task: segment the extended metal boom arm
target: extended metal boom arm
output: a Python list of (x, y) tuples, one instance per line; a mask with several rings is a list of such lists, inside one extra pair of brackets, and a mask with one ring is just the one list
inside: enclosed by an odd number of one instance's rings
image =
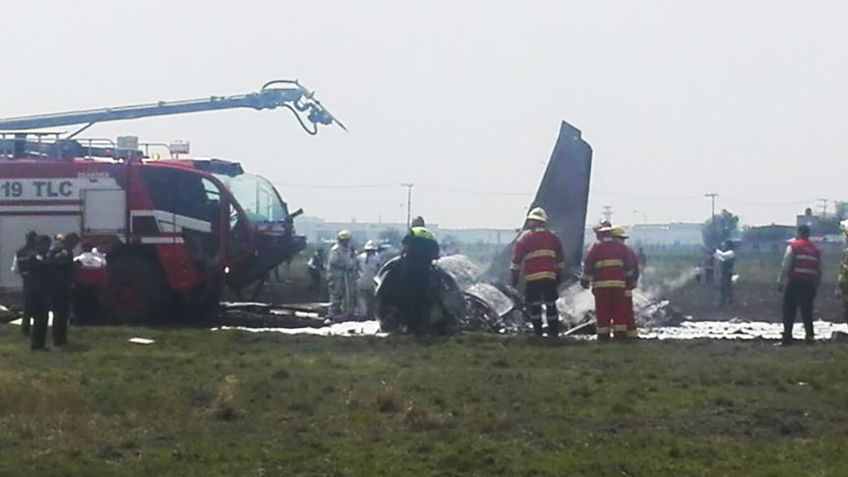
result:
[[(317, 134), (318, 124), (328, 125), (335, 123), (346, 130), (343, 124), (338, 120), (314, 98), (314, 94), (295, 81), (287, 80), (276, 80), (265, 84), (259, 92), (230, 96), (215, 96), (199, 99), (166, 102), (162, 101), (156, 103), (28, 116), (0, 119), (0, 131), (28, 130), (80, 124), (92, 125), (96, 123), (168, 115), (239, 108), (249, 108), (258, 110), (282, 107), (290, 110), (295, 116), (304, 130), (310, 134)], [(286, 87), (276, 86), (282, 84)]]

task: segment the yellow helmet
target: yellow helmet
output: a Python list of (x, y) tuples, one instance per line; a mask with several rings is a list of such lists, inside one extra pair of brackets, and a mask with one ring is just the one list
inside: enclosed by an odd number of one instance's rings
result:
[(611, 234), (613, 237), (625, 239), (628, 238), (627, 231), (623, 228), (625, 227), (618, 226), (611, 228)]
[(542, 207), (537, 207), (532, 209), (529, 213), (527, 217), (528, 220), (533, 220), (546, 223), (548, 222), (548, 217), (546, 212)]

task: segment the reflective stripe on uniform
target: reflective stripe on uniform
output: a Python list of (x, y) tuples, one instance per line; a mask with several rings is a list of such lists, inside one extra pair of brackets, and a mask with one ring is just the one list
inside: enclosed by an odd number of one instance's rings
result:
[(556, 258), (556, 251), (549, 249), (542, 249), (527, 253), (524, 257), (524, 260), (528, 260), (538, 258)]
[(811, 269), (800, 268), (796, 268), (792, 270), (792, 273), (796, 273), (814, 275), (818, 275), (819, 272), (817, 270)]
[(632, 297), (633, 295), (633, 290), (631, 289), (627, 289), (625, 292), (625, 296), (628, 297)]
[(620, 332), (626, 332), (627, 330), (627, 326), (622, 324), (617, 324), (612, 326), (613, 331), (617, 333)]
[(515, 263), (511, 263), (510, 265), (510, 269), (516, 271), (520, 270), (520, 265)]
[(798, 254), (793, 257), (797, 260), (804, 260), (808, 261), (817, 262), (819, 261), (819, 258), (815, 256), (811, 255)]
[(556, 273), (552, 272), (544, 271), (546, 272), (539, 272), (531, 274), (526, 275), (525, 280), (529, 282), (529, 281), (533, 281), (545, 279), (556, 279)]
[(611, 329), (610, 327), (598, 327), (597, 330), (597, 334), (600, 336), (606, 335), (607, 337), (610, 333)]
[(634, 329), (628, 329), (627, 332), (627, 337), (638, 337), (638, 330)]
[(595, 263), (595, 268), (618, 267), (623, 267), (624, 265), (623, 260), (617, 259), (607, 259), (605, 260), (600, 260)]
[(592, 283), (592, 288), (625, 288), (625, 281), (621, 280), (603, 280), (601, 281), (596, 281)]

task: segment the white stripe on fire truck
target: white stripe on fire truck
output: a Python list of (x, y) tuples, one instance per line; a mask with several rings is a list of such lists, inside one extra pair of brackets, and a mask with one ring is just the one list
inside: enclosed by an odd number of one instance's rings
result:
[(72, 205), (0, 205), (0, 212), (38, 212), (42, 214), (49, 214), (49, 212), (81, 212), (81, 204)]
[(211, 223), (190, 217), (161, 210), (134, 210), (130, 212), (131, 217), (154, 217), (161, 232), (178, 232), (182, 229), (186, 229), (209, 233), (211, 230)]
[(141, 237), (139, 241), (143, 244), (180, 244), (184, 243), (184, 239), (181, 237)]

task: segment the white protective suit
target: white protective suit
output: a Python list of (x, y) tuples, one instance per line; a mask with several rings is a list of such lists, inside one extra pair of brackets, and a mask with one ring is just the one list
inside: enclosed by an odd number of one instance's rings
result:
[(343, 316), (351, 316), (355, 313), (356, 291), (356, 283), (358, 276), (358, 269), (357, 262), (353, 248), (349, 243), (345, 244), (337, 243), (330, 250), (327, 261), (327, 278), (330, 297), (330, 315), (334, 317)]
[(377, 273), (384, 263), (381, 254), (375, 250), (369, 251), (365, 250), (357, 256), (359, 275), (357, 282), (357, 317), (372, 318), (374, 315), (374, 297), (376, 285), (375, 280)]

